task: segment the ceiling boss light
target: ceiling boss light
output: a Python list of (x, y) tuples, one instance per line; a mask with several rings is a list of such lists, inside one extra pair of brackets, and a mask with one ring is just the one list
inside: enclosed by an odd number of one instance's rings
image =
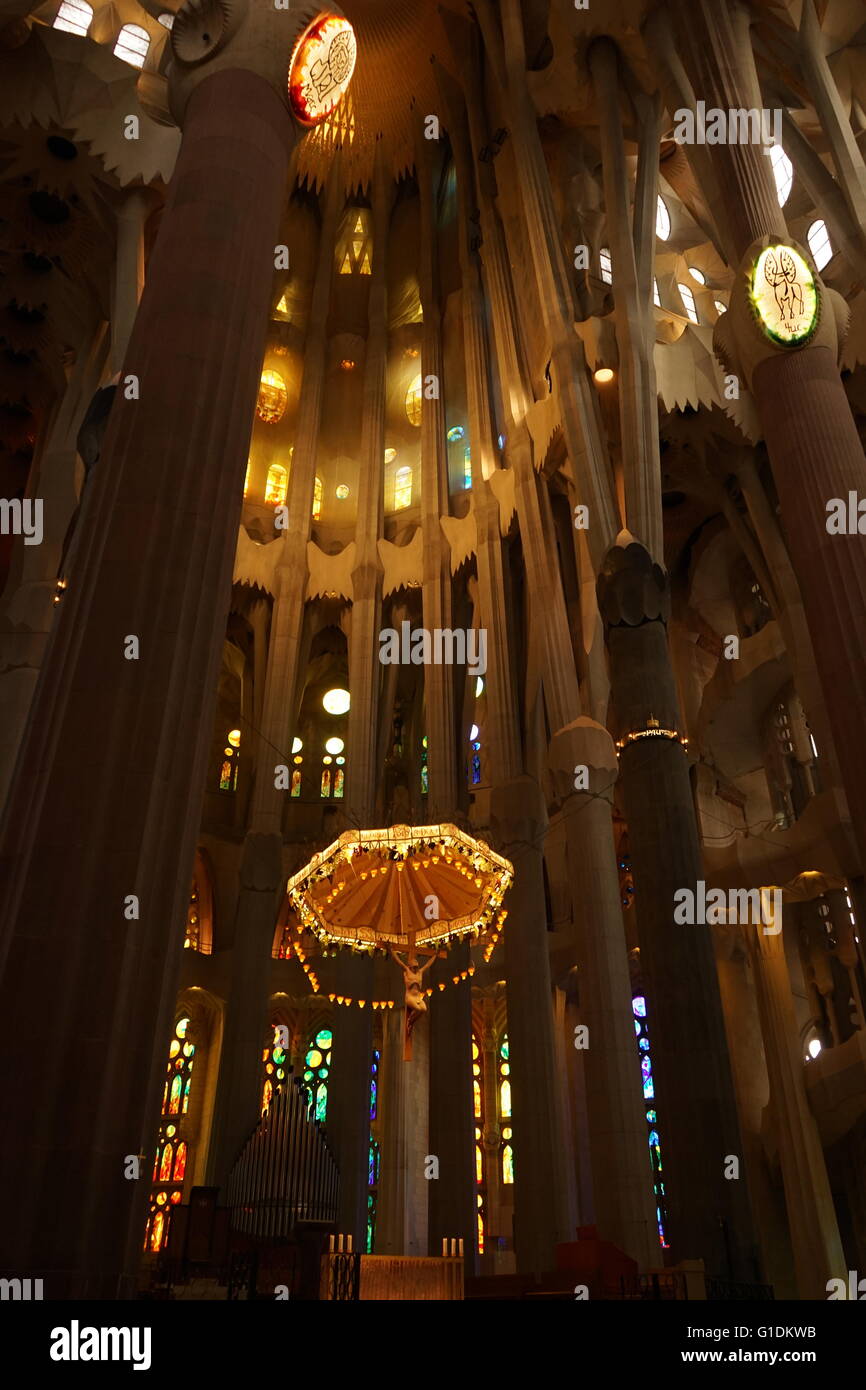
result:
[(303, 33), (297, 43), (290, 64), (288, 85), (290, 102), (294, 115), (304, 125), (315, 126), (326, 120), (340, 102), (351, 82), (357, 58), (357, 45), (352, 25), (345, 19), (330, 14), (317, 19)]

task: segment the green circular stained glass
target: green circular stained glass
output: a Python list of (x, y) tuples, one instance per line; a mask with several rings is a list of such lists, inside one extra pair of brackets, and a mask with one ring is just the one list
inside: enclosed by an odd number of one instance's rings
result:
[(763, 331), (770, 340), (782, 346), (797, 346), (809, 340), (818, 323), (819, 288), (813, 272), (796, 248), (782, 243), (764, 248), (753, 266), (749, 289), (750, 300)]

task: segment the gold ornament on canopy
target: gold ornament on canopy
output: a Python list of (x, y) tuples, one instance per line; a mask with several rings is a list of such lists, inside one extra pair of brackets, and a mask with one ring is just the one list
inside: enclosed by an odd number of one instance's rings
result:
[[(405, 990), (407, 1057), (411, 1028), (423, 1012), (433, 987), (425, 987), (424, 975), (437, 957), (446, 957), (449, 947), (464, 939), (480, 944), (498, 937), (508, 912), (501, 905), (514, 876), (511, 863), (451, 824), (414, 827), (399, 825), (387, 829), (347, 831), (290, 879), (286, 890), (297, 920), (296, 950), (301, 957), (303, 932), (311, 932), (323, 947), (345, 947), (359, 954), (387, 951), (402, 968)], [(454, 977), (455, 981), (466, 976), (465, 970)]]

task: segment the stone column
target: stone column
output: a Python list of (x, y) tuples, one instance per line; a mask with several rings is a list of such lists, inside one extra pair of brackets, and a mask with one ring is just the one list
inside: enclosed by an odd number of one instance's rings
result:
[(123, 367), (131, 333), (144, 287), (144, 227), (148, 206), (147, 196), (144, 191), (135, 189), (126, 195), (116, 211), (116, 244), (111, 311), (111, 375), (119, 373)]
[[(753, 1278), (751, 1222), (743, 1183), (725, 1180), (726, 1156), (742, 1154), (711, 932), (708, 925), (679, 925), (674, 922), (675, 891), (695, 888), (703, 873), (687, 760), (679, 739), (656, 736), (625, 743), (619, 759), (636, 894), (641, 957), (650, 1011), (660, 1130), (664, 1145), (669, 1234), (675, 1260), (703, 1258), (709, 1273), (737, 1279)], [(637, 543), (625, 546), (625, 536), (609, 556), (599, 582), (599, 602), (607, 633), (613, 699), (620, 737), (649, 728), (651, 718), (676, 735), (680, 718), (666, 635), (667, 582), (663, 572)]]
[(595, 1221), (602, 1238), (612, 1241), (646, 1269), (657, 1254), (655, 1205), (638, 1055), (635, 1041), (630, 982), (611, 817), (613, 790), (618, 774), (616, 751), (607, 729), (582, 717), (553, 737), (549, 756), (565, 821), (575, 934), (574, 941), (581, 1019), (588, 1029), (588, 1045), (583, 1054)]
[(798, 1030), (785, 955), (783, 932), (768, 933), (761, 927), (743, 928), (753, 965), (770, 1087), (770, 1097), (779, 1151), (798, 1290), (801, 1299), (826, 1300), (828, 1279), (846, 1277), (847, 1264), (840, 1239), (822, 1146), (805, 1091), (802, 1060), (798, 1046)]
[[(764, 334), (749, 301), (747, 280), (760, 250), (770, 241), (787, 239), (784, 217), (776, 199), (770, 163), (759, 145), (730, 143), (707, 149), (689, 148), (697, 164), (711, 164), (725, 218), (720, 226), (731, 266), (740, 264), (727, 322), (716, 326), (716, 350), (740, 374), (755, 397), (775, 481), (792, 562), (800, 584), (826, 704), (838, 749), (844, 749), (842, 775), (861, 856), (866, 854), (866, 729), (860, 714), (866, 698), (866, 535), (829, 535), (827, 528), (827, 504), (863, 487), (864, 453), (838, 369), (838, 328), (844, 309), (821, 284), (817, 328), (804, 345), (777, 346)], [(750, 39), (749, 14), (741, 5), (720, 6), (713, 0), (677, 0), (675, 11), (684, 63), (694, 86), (709, 108), (761, 108), (760, 91)], [(815, 59), (808, 64), (828, 130), (828, 138), (842, 169), (845, 193), (862, 205), (861, 156), (852, 164), (852, 141), (843, 138), (839, 106), (822, 87), (817, 25), (805, 24), (803, 40)], [(669, 34), (660, 47), (667, 52), (672, 44)]]
[(504, 934), (510, 1063), (513, 1092), (513, 1135), (515, 1162), (515, 1240), (518, 1270), (539, 1274), (554, 1267), (556, 1244), (572, 1239), (576, 1222), (569, 1196), (572, 1186), (569, 1180), (560, 1088), (555, 1068), (556, 1057), (543, 876), (542, 845), (546, 827), (546, 811), (540, 790), (533, 778), (521, 777), (494, 788), (491, 795), (491, 821), (498, 848), (513, 864), (515, 877), (507, 901), (509, 915)]
[[(430, 1152), (439, 1158), (439, 1179), (429, 1183), (429, 1251), (431, 1255), (441, 1254), (442, 1238), (463, 1238), (468, 1273), (474, 1272), (477, 1235), (475, 1190), (472, 1067), (472, 1004), (470, 979), (453, 984), (453, 976), (468, 968), (470, 960), (469, 947), (466, 943), (453, 949), (446, 960), (435, 961), (429, 980), (434, 990), (430, 1004)], [(439, 982), (446, 984), (444, 991), (438, 989)]]
[(381, 1098), (381, 1161), (376, 1239), (376, 1254), (424, 1256), (428, 1252), (426, 1159), (429, 1152), (428, 1097), (429, 1018), (421, 1018), (412, 1030), (412, 1060), (403, 1061), (405, 1014), (401, 1007), (386, 1011), (384, 1022)]
[[(138, 399), (117, 394), (71, 583), (49, 646), (0, 837), (2, 949), (0, 1000), (4, 1107), (18, 1117), (15, 1139), (0, 1154), (0, 1171), (16, 1198), (4, 1235), (4, 1274), (45, 1276), (48, 1297), (113, 1297), (135, 1286), (148, 1183), (124, 1178), (125, 1155), (152, 1152), (183, 939), (183, 923), (210, 738), (250, 433), (266, 330), (276, 237), (294, 134), (282, 84), (274, 87), (223, 51), (221, 68), (194, 87), (184, 113), (184, 137), (124, 368), (139, 379)], [(53, 1065), (44, 1065), (44, 1026), (33, 1004), (50, 978), (63, 980), (62, 1007), (53, 1022)]]

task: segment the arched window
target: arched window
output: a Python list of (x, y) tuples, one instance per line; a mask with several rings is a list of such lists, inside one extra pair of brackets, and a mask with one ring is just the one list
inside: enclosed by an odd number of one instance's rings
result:
[(607, 284), (613, 284), (612, 265), (612, 260), (610, 250), (605, 247), (600, 249), (599, 255), (600, 271), (602, 281)]
[[(300, 766), (295, 766), (292, 771), (291, 780), (291, 789), (290, 793), (291, 797), (296, 799), (301, 796), (302, 784), (302, 771)], [(295, 757), (294, 762), (299, 765), (303, 761), (301, 757)]]
[(81, 36), (86, 36), (93, 18), (93, 8), (84, 0), (62, 0), (52, 27)]
[[(380, 1146), (371, 1129), (369, 1144), (366, 1249), (366, 1253), (370, 1254), (374, 1251), (380, 1167)], [(371, 1127), (378, 1117), (378, 1086), (380, 1059), (380, 1051), (374, 1048), (371, 1059), (370, 1102), (370, 1121)]]
[(666, 204), (660, 195), (658, 196), (657, 203), (656, 234), (659, 239), (665, 241), (670, 237), (671, 229), (671, 218)]
[(312, 1116), (315, 1120), (322, 1121), (326, 1120), (328, 1083), (331, 1058), (332, 1034), (331, 1029), (323, 1029), (318, 1032), (309, 1047), (305, 1056), (303, 1077), (305, 1089), (308, 1093)]
[(150, 44), (150, 38), (146, 30), (136, 24), (126, 24), (121, 29), (113, 50), (114, 55), (133, 66), (141, 68), (145, 61)]
[(407, 417), (411, 425), (420, 428), (422, 420), (423, 386), (422, 377), (420, 373), (412, 382), (408, 388), (405, 400), (405, 405)]
[(338, 250), (339, 269), (341, 275), (361, 274), (369, 276), (372, 272), (371, 258), (372, 242), (370, 231), (370, 215), (366, 209), (358, 209), (353, 213), (346, 233), (341, 240)]
[(769, 148), (779, 206), (783, 207), (787, 201), (791, 191), (793, 182), (793, 167), (791, 162), (780, 145), (774, 145)]
[(648, 1130), (648, 1138), (657, 1208), (657, 1221), (660, 1246), (668, 1248), (665, 1232), (665, 1194), (655, 1100), (654, 1081), (647, 1023), (646, 998), (640, 995), (633, 998), (633, 1014), (640, 1061), (643, 1092)]
[(412, 502), (413, 469), (405, 464), (395, 473), (394, 509), (399, 510), (410, 506)]
[(512, 1135), (512, 1129), (509, 1123), (512, 1117), (512, 1104), (510, 1074), (509, 1043), (507, 1033), (502, 1038), (499, 1051), (499, 1103), (501, 1127), (500, 1154), (501, 1177), (503, 1184), (514, 1184), (514, 1169)]
[(288, 402), (288, 394), (284, 378), (276, 371), (264, 371), (261, 378), (256, 410), (259, 419), (267, 424), (278, 423), (284, 416)]
[(313, 520), (320, 520), (321, 518), (323, 499), (323, 484), (321, 478), (317, 477), (314, 480), (314, 490), (312, 514)]
[(478, 1039), (473, 1031), (472, 1039), (474, 1136), (475, 1140), (475, 1163), (478, 1253), (484, 1253), (487, 1216), (487, 1183), (486, 1158), (483, 1139), (486, 1116), (485, 1109), (482, 1070), (482, 1056)]
[(191, 1083), (196, 1047), (192, 1039), (190, 1018), (185, 1016), (177, 1021), (169, 1050), (162, 1107), (162, 1119), (152, 1173), (152, 1183), (144, 1246), (145, 1250), (155, 1252), (163, 1248), (167, 1239), (170, 1209), (182, 1201), (184, 1181), (188, 1167), (189, 1147), (186, 1133)]
[(239, 746), (241, 738), (240, 729), (234, 729), (228, 733), (220, 774), (219, 787), (221, 791), (233, 792), (236, 790), (239, 767)]
[(463, 467), (463, 488), (470, 491), (472, 487), (472, 473), (471, 450), (471, 446), (466, 446), (464, 450)]
[(476, 1038), (473, 1034), (472, 1047), (472, 1056), (474, 1111), (475, 1120), (480, 1120), (482, 1116), (483, 1099), (482, 1082), (481, 1053)]
[(272, 1038), (267, 1041), (262, 1053), (263, 1077), (262, 1087), (261, 1108), (262, 1114), (269, 1108), (275, 1095), (283, 1089), (289, 1067), (289, 1059), (281, 1040), (283, 1036), (280, 1025), (274, 1024)]
[(421, 740), (420, 769), (421, 792), (424, 797), (429, 794), (428, 742), (426, 734)]
[(287, 494), (288, 478), (288, 473), (286, 468), (279, 464), (272, 464), (268, 471), (265, 498), (265, 504), (280, 506), (285, 504)]
[(694, 324), (698, 324), (699, 320), (694, 295), (690, 287), (684, 284), (678, 284), (678, 289), (689, 320)]
[(657, 280), (654, 276), (653, 281), (653, 302), (656, 307), (661, 307), (661, 302)]
[(820, 271), (828, 264), (834, 254), (832, 244), (825, 223), (821, 218), (812, 223), (807, 232), (807, 240), (816, 268)]

